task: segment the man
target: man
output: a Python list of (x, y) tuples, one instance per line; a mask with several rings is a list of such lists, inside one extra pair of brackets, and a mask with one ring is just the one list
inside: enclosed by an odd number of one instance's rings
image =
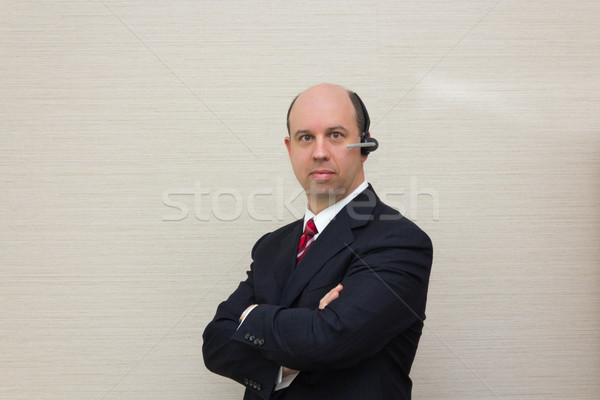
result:
[(203, 349), (205, 365), (212, 371), (235, 380), (247, 387), (244, 399), (318, 399), (363, 399), (367, 400), (410, 399), (412, 383), (408, 376), (422, 330), (432, 254), (431, 240), (417, 226), (380, 201), (371, 186), (365, 182), (363, 164), (369, 156), (357, 148), (347, 148), (369, 134), (360, 100), (356, 94), (331, 84), (321, 84), (308, 89), (293, 101), (288, 114), (288, 135), (285, 142), (295, 175), (307, 194), (306, 217), (263, 236), (252, 249), (253, 262), (247, 278), (226, 301), (220, 304), (213, 320), (205, 329)]

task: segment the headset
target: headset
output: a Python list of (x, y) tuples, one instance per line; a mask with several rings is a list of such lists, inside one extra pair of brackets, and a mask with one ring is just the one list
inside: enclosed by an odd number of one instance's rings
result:
[(350, 144), (347, 145), (347, 148), (361, 148), (361, 155), (367, 155), (371, 152), (376, 151), (379, 145), (377, 140), (369, 136), (370, 119), (366, 108), (363, 102), (357, 93), (353, 92), (353, 94), (356, 98), (360, 104), (364, 117), (365, 121), (363, 130), (360, 137), (360, 143)]

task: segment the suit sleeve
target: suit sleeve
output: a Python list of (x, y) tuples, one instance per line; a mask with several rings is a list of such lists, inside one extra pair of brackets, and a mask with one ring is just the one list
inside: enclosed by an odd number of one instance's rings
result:
[(254, 348), (246, 346), (239, 342), (231, 339), (239, 325), (239, 317), (248, 306), (255, 303), (253, 285), (252, 269), (248, 273), (248, 278), (243, 282), (239, 286), (229, 298), (218, 306), (215, 317), (207, 326), (203, 334), (203, 354), (205, 365), (210, 371), (232, 379), (246, 386), (250, 390), (263, 399), (268, 399), (274, 387), (280, 365), (274, 361), (266, 359), (262, 353)]
[[(240, 329), (232, 338), (250, 348), (259, 349), (265, 357), (288, 367), (301, 370), (325, 370), (351, 367), (381, 351), (389, 341), (425, 318), (425, 305), (432, 258), (432, 245), (426, 234), (412, 224), (402, 229), (392, 229), (377, 237), (362, 243), (348, 246), (345, 250), (353, 253), (352, 261), (342, 282), (343, 286), (340, 296), (324, 309), (292, 308), (263, 304), (255, 308), (249, 315)], [(262, 338), (262, 345), (258, 345), (245, 339), (247, 334)]]

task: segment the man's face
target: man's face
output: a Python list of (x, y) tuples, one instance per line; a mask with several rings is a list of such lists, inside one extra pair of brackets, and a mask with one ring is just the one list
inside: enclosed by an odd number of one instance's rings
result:
[(362, 155), (359, 148), (349, 149), (345, 145), (359, 142), (360, 136), (354, 108), (346, 90), (338, 86), (323, 84), (309, 89), (299, 96), (293, 106), (290, 115), (290, 136), (285, 138), (285, 142), (294, 172), (298, 180), (305, 190), (309, 199), (309, 205), (313, 205), (312, 199), (321, 204), (326, 201), (328, 205), (345, 197), (364, 181), (363, 163), (367, 157)]

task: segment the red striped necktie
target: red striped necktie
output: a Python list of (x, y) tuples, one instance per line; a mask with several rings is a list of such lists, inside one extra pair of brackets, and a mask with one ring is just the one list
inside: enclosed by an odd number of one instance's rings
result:
[(298, 247), (297, 258), (297, 264), (300, 262), (314, 241), (314, 237), (318, 232), (313, 220), (314, 219), (310, 219), (307, 223), (302, 236)]

